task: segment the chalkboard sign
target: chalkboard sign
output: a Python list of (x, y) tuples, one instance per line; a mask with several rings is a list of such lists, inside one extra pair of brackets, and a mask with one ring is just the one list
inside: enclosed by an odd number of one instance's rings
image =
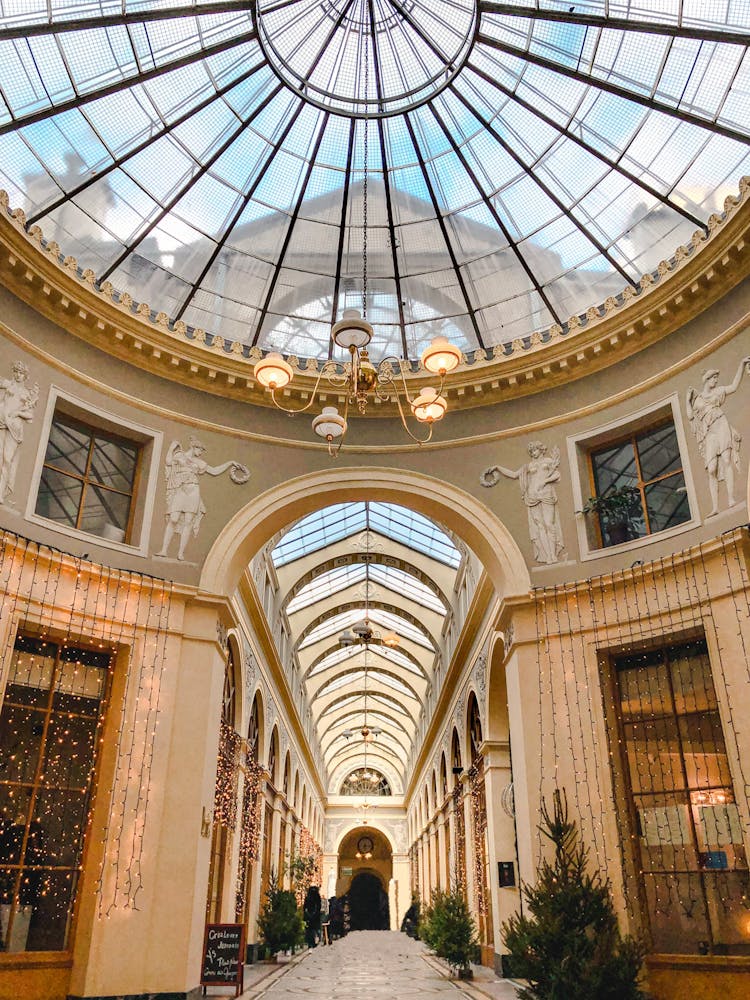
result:
[(243, 924), (207, 924), (205, 931), (201, 977), (201, 984), (205, 995), (207, 985), (234, 985), (238, 996), (243, 990), (245, 943), (245, 928)]

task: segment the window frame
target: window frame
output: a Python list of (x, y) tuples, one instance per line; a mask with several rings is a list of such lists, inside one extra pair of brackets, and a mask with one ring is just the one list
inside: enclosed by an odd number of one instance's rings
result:
[[(46, 468), (83, 484), (74, 530), (101, 537), (93, 532), (87, 532), (81, 526), (81, 520), (84, 513), (87, 493), (90, 488), (97, 488), (123, 496), (128, 496), (130, 501), (123, 542), (129, 544), (133, 529), (144, 454), (144, 445), (140, 442), (97, 427), (61, 411), (57, 410), (53, 414), (50, 431), (59, 426), (68, 427), (87, 435), (89, 439), (85, 471), (82, 475), (74, 471), (62, 469), (47, 460), (46, 453), (49, 443), (48, 433), (42, 470), (42, 476)], [(124, 445), (133, 447), (135, 451), (135, 464), (130, 492), (110, 487), (92, 478), (91, 468), (95, 446), (98, 441), (106, 441), (120, 446)], [(53, 521), (64, 528), (72, 527), (52, 518), (44, 518)]]
[[(45, 714), (43, 741), (47, 739), (52, 714), (56, 711), (52, 706), (54, 688), (52, 684), (59, 670), (58, 665), (67, 642), (75, 648), (109, 658), (104, 685), (96, 717), (96, 737), (91, 768), (88, 781), (86, 817), (82, 832), (77, 866), (68, 866), (68, 870), (79, 872), (68, 912), (68, 925), (65, 948), (40, 951), (0, 951), (0, 968), (21, 967), (40, 961), (55, 961), (62, 957), (70, 959), (74, 951), (80, 906), (82, 902), (81, 884), (89, 877), (89, 856), (94, 828), (99, 826), (96, 813), (100, 810), (100, 778), (104, 766), (106, 733), (116, 713), (116, 702), (120, 699), (115, 693), (119, 648), (108, 643), (103, 646), (95, 645), (93, 638), (59, 635), (54, 631), (43, 635), (21, 618), (13, 616), (8, 634), (14, 638), (9, 642), (4, 660), (0, 665), (0, 709), (6, 704), (9, 675), (18, 639), (45, 641), (57, 649), (50, 687), (50, 696), (44, 708), (38, 709)], [(32, 785), (34, 795), (46, 786), (40, 781), (42, 756), (41, 750)], [(50, 866), (50, 870), (62, 870), (65, 866)]]
[[(677, 795), (682, 791), (687, 797), (690, 844), (700, 859), (700, 843), (690, 802), (691, 788), (685, 766), (684, 741), (678, 726), (676, 730), (680, 753), (680, 775), (684, 783), (680, 788), (649, 791), (634, 790), (627, 745), (626, 725), (653, 719), (678, 719), (697, 714), (697, 709), (682, 713), (676, 711), (673, 676), (671, 669), (672, 655), (675, 650), (692, 644), (704, 646), (715, 702), (714, 711), (717, 717), (726, 755), (733, 803), (741, 801), (737, 791), (741, 784), (725, 733), (732, 721), (726, 717), (724, 696), (715, 678), (715, 664), (720, 661), (720, 654), (709, 634), (700, 629), (692, 628), (671, 634), (661, 635), (636, 644), (626, 655), (620, 647), (599, 650), (603, 702), (610, 754), (610, 777), (615, 801), (620, 803), (625, 829), (620, 831), (622, 845), (623, 877), (626, 883), (635, 880), (634, 909), (635, 931), (649, 939), (653, 953), (660, 954), (653, 948), (654, 922), (649, 906), (646, 878), (649, 873), (644, 862), (638, 816), (637, 798)], [(652, 654), (666, 669), (671, 711), (658, 716), (646, 714), (624, 718), (621, 707), (620, 662), (638, 654)], [(682, 872), (697, 877), (705, 909), (706, 930), (713, 944), (713, 929), (705, 873), (712, 870), (709, 866), (699, 865)], [(746, 835), (740, 845), (750, 857)], [(733, 873), (749, 870), (735, 867), (722, 870)], [(700, 952), (689, 951), (680, 954), (693, 957)], [(742, 952), (728, 952), (734, 956)]]
[[(667, 413), (663, 417), (643, 426), (631, 426), (624, 434), (586, 449), (586, 455), (589, 477), (590, 497), (599, 497), (593, 456), (607, 449), (614, 449), (626, 444), (632, 444), (637, 477), (637, 481), (633, 487), (640, 494), (641, 510), (647, 529), (646, 534), (627, 541), (636, 541), (672, 530), (668, 528), (655, 531), (651, 530), (646, 493), (646, 488), (680, 474), (685, 478), (684, 464), (651, 480), (644, 480), (642, 471), (638, 440), (649, 433), (655, 432), (669, 426), (674, 427), (677, 440), (678, 454), (681, 461), (683, 457), (674, 422)], [(616, 544), (628, 544), (624, 543), (605, 544), (603, 534), (600, 515), (596, 514), (592, 521), (600, 549), (611, 549)], [(671, 527), (681, 527), (684, 521)], [(689, 496), (688, 503), (690, 509)]]
[[(51, 385), (37, 449), (37, 454), (24, 515), (26, 520), (49, 530), (99, 546), (145, 557), (149, 557), (149, 548), (163, 442), (162, 432), (97, 407), (55, 385)], [(70, 527), (36, 512), (36, 508), (50, 434), (56, 415), (92, 431), (103, 438), (114, 437), (137, 445), (140, 452), (129, 514), (128, 533), (125, 541), (116, 541), (75, 527)]]
[[(636, 549), (664, 541), (700, 526), (701, 520), (690, 455), (677, 393), (673, 393), (619, 418), (567, 437), (567, 444), (580, 562), (608, 558), (614, 553)], [(650, 428), (662, 425), (670, 420), (674, 424), (690, 513), (689, 519), (672, 527), (613, 545), (599, 547), (588, 518), (581, 512), (587, 498), (592, 495), (590, 475), (591, 471), (590, 454), (600, 448), (634, 436)], [(548, 567), (533, 567), (532, 572), (543, 570)], [(600, 528), (596, 518), (596, 532)]]

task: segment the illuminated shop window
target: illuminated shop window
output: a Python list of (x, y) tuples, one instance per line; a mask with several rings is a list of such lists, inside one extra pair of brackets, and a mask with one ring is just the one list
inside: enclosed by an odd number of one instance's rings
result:
[(36, 504), (36, 514), (60, 524), (114, 541), (127, 542), (130, 538), (140, 462), (141, 446), (137, 443), (90, 426), (63, 414), (56, 414), (51, 425)]
[(84, 844), (88, 823), (93, 779), (103, 719), (111, 654), (82, 648), (60, 646), (21, 635), (16, 641), (0, 717), (0, 946), (5, 952), (60, 951), (68, 947), (77, 886), (81, 874)]
[(703, 639), (614, 659), (615, 679), (622, 752), (622, 779), (629, 801), (637, 868), (654, 951), (676, 953), (744, 953), (747, 949), (747, 922), (748, 864), (743, 842), (743, 822), (736, 803), (726, 744), (706, 644)]
[(682, 463), (674, 424), (671, 420), (644, 430), (639, 430), (589, 452), (591, 497), (587, 506), (595, 523), (598, 547), (608, 547), (669, 529), (690, 520), (691, 515)]

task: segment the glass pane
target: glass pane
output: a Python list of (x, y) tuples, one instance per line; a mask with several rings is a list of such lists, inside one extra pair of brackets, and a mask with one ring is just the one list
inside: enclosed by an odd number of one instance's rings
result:
[(631, 440), (621, 444), (593, 453), (591, 457), (597, 496), (601, 496), (615, 489), (620, 489), (628, 486), (635, 487), (638, 482), (637, 470), (634, 449)]
[(661, 654), (648, 652), (639, 657), (628, 658), (625, 666), (618, 665), (618, 680), (620, 691), (621, 712), (623, 720), (633, 717), (647, 717), (656, 714), (664, 714), (671, 711), (671, 700), (667, 667)]
[(90, 434), (83, 430), (61, 422), (56, 418), (51, 427), (45, 459), (46, 463), (54, 465), (58, 469), (65, 472), (71, 472), (81, 476), (85, 475), (88, 460), (90, 440)]
[(44, 468), (41, 477), (35, 512), (39, 515), (71, 527), (76, 527), (83, 486), (82, 482), (48, 468)]
[(97, 723), (96, 719), (52, 713), (48, 729), (44, 762), (41, 780), (43, 784), (69, 788), (83, 788), (87, 786), (93, 764)]
[(125, 541), (131, 501), (130, 496), (89, 485), (87, 489), (80, 524), (81, 530), (116, 541)]
[(644, 879), (651, 925), (652, 950), (656, 952), (678, 954), (707, 952), (710, 935), (699, 874), (666, 874), (648, 874)]
[(688, 786), (692, 788), (707, 788), (719, 786), (731, 786), (731, 780), (723, 735), (718, 711), (704, 714), (693, 714), (679, 718), (679, 728)]
[(88, 793), (72, 790), (52, 788), (42, 788), (39, 793), (36, 812), (42, 819), (39, 823), (38, 848), (34, 860), (27, 854), (26, 863), (54, 866), (65, 866), (76, 867), (79, 863), (87, 817)]
[(5, 703), (14, 702), (22, 704), (43, 706), (47, 704), (49, 688), (52, 682), (56, 649), (52, 644), (38, 640), (19, 637), (15, 644), (8, 685), (5, 695)]
[(642, 866), (644, 870), (659, 871), (688, 870), (697, 871), (700, 867), (694, 841), (690, 803), (686, 795), (682, 793), (677, 795), (673, 794), (641, 796), (634, 797)]
[(670, 423), (660, 428), (649, 431), (637, 437), (637, 445), (643, 482), (648, 482), (664, 475), (682, 469), (682, 464), (674, 425)]
[(22, 842), (30, 805), (30, 797), (26, 788), (13, 785), (1, 785), (0, 790), (0, 864), (7, 865), (16, 865), (20, 863)]
[(677, 722), (674, 718), (657, 718), (633, 723), (624, 723), (624, 733), (633, 791), (656, 792), (684, 789), (684, 778), (682, 772)]
[(735, 954), (748, 954), (748, 910), (745, 903), (750, 896), (750, 881), (747, 872), (719, 871), (708, 871), (703, 874), (715, 952), (728, 951)]
[(717, 703), (707, 650), (704, 642), (700, 641), (679, 647), (674, 647), (669, 650), (669, 659), (675, 702), (676, 714), (711, 711), (717, 709)]
[(36, 771), (43, 733), (45, 716), (43, 712), (36, 709), (9, 705), (6, 702), (0, 715), (0, 774), (5, 781), (14, 782), (33, 782)]
[(95, 439), (91, 462), (90, 479), (108, 487), (128, 493), (132, 493), (138, 454), (136, 446), (102, 439)]
[(690, 519), (690, 511), (684, 477), (681, 472), (662, 481), (645, 487), (646, 502), (650, 521), (651, 531), (656, 532), (681, 524)]
[(31, 910), (28, 935), (25, 947), (26, 951), (50, 951), (63, 950), (66, 946), (74, 894), (78, 878), (77, 871), (43, 871), (24, 873), (24, 877), (29, 879), (29, 895), (33, 902), (25, 911)]

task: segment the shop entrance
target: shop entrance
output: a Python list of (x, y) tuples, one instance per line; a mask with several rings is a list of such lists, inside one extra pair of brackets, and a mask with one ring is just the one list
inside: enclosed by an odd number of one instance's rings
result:
[(386, 930), (390, 927), (388, 894), (380, 879), (376, 874), (368, 872), (361, 872), (353, 877), (349, 893), (351, 924), (351, 930)]

